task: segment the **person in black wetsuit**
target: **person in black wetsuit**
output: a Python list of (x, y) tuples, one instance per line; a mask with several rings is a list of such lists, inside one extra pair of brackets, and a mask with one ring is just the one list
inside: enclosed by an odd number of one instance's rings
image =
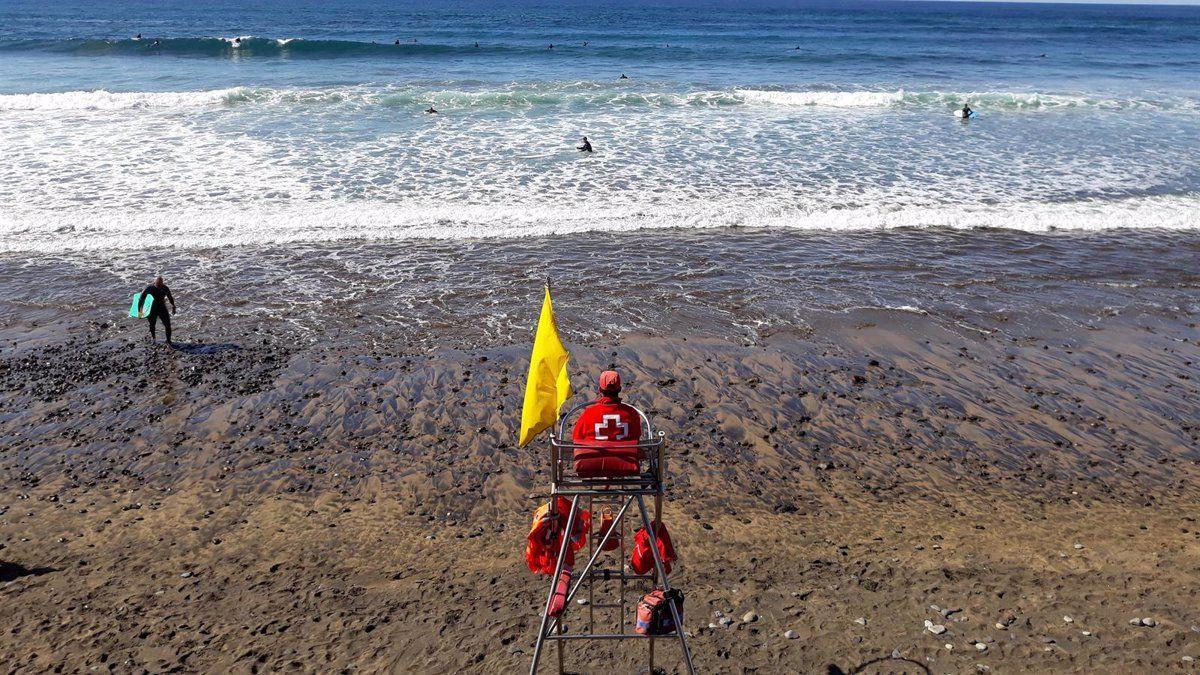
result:
[(591, 153), (594, 151), (587, 137), (585, 135), (582, 140), (583, 145), (579, 146), (577, 149), (582, 152)]
[[(139, 307), (143, 302), (147, 294), (153, 297), (151, 312), (148, 318), (150, 334), (152, 341), (156, 341), (156, 321), (161, 320), (165, 328), (166, 340), (167, 345), (172, 344), (170, 315), (175, 313), (175, 302), (169, 288), (165, 285), (163, 277), (158, 276), (154, 283), (146, 288), (139, 299)], [(169, 299), (171, 305), (170, 312), (167, 311), (166, 303)]]

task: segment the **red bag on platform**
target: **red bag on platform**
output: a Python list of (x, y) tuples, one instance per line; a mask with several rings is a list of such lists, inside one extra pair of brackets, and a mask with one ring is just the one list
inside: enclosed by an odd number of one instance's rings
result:
[[(645, 574), (654, 569), (654, 561), (650, 547), (650, 535), (644, 528), (640, 528), (635, 535), (634, 545), (630, 561), (630, 566), (636, 574)], [(653, 526), (658, 545), (659, 555), (663, 562), (664, 572), (670, 574), (672, 562), (678, 559), (665, 525), (658, 521), (654, 521)]]

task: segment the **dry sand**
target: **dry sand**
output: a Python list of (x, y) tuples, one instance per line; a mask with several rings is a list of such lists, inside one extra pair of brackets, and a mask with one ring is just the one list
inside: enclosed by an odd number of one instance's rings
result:
[[(573, 365), (577, 386), (610, 362), (622, 367), (629, 400), (645, 408), (668, 434), (672, 475), (665, 516), (681, 555), (673, 581), (687, 592), (686, 622), (699, 672), (1195, 672), (1200, 653), (1200, 405), (1200, 349), (1193, 320), (1113, 319), (1102, 328), (1019, 339), (952, 331), (922, 314), (862, 311), (817, 326), (812, 335), (778, 335), (756, 346), (683, 335), (576, 346)], [(146, 345), (129, 326), (93, 322), (7, 350), (0, 371), (0, 663), (10, 672), (517, 672), (527, 667), (546, 581), (527, 572), (520, 553), (530, 517), (547, 488), (543, 445), (513, 447), (529, 345), (414, 350), (311, 346), (265, 330), (233, 348), (217, 343), (176, 351)], [(572, 672), (634, 672), (646, 663), (644, 643), (571, 645), (565, 663)], [(664, 640), (657, 663), (679, 673), (678, 648)], [(732, 626), (711, 628), (719, 613), (734, 619)], [(1129, 625), (1132, 617), (1155, 619), (1154, 627)], [(939, 636), (925, 629), (926, 619), (947, 629)]]

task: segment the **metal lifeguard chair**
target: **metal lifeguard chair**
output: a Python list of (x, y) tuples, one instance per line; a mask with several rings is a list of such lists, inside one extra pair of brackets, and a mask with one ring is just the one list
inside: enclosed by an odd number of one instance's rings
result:
[[(529, 675), (536, 675), (545, 641), (557, 641), (557, 673), (563, 674), (563, 642), (581, 640), (620, 640), (639, 639), (648, 641), (650, 673), (654, 672), (655, 640), (677, 638), (688, 674), (695, 674), (680, 614), (673, 602), (666, 602), (674, 621), (675, 635), (642, 635), (626, 629), (630, 610), (636, 611), (640, 592), (631, 604), (625, 600), (631, 582), (649, 581), (648, 587), (669, 591), (671, 587), (660, 555), (656, 533), (652, 523), (661, 519), (666, 463), (664, 452), (665, 433), (655, 431), (648, 417), (635, 407), (642, 423), (642, 435), (636, 446), (639, 450), (638, 474), (618, 477), (583, 478), (574, 471), (574, 450), (598, 447), (574, 444), (568, 423), (591, 401), (577, 404), (562, 416), (551, 438), (551, 488), (550, 507), (553, 513), (559, 497), (570, 498), (571, 504), (547, 598), (544, 606)], [(588, 561), (580, 572), (574, 576), (560, 616), (550, 617), (549, 612), (563, 567), (578, 508), (585, 507), (594, 515), (596, 506), (617, 509), (611, 525), (605, 533), (598, 532), (597, 518), (593, 517), (587, 539)], [(636, 505), (642, 526), (649, 536), (654, 565), (649, 574), (637, 574), (627, 567), (627, 544), (630, 540), (625, 527), (625, 514)], [(586, 632), (565, 632), (563, 621), (571, 610), (576, 595), (586, 583), (587, 600)], [(596, 564), (606, 544), (616, 531), (620, 533), (619, 562), (615, 568), (598, 568)], [(616, 599), (597, 603), (595, 581), (617, 582)], [(617, 610), (619, 617), (608, 630), (597, 631), (597, 610)], [(645, 499), (654, 496), (654, 519), (650, 515)]]

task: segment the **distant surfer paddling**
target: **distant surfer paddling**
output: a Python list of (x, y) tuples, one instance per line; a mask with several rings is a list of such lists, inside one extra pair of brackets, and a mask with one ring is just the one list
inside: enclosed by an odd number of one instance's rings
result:
[[(156, 341), (156, 324), (158, 320), (162, 321), (165, 331), (167, 345), (172, 345), (172, 334), (170, 316), (176, 312), (175, 302), (170, 290), (166, 285), (162, 276), (158, 276), (152, 285), (148, 286), (142, 293), (139, 304), (144, 303), (145, 295), (150, 295), (153, 299), (151, 310), (148, 318), (151, 341)], [(170, 311), (167, 310), (166, 301), (170, 302)]]
[(588, 153), (592, 153), (593, 149), (591, 144), (585, 135), (582, 140), (582, 145), (577, 147), (577, 150)]
[(428, 114), (436, 114), (439, 112), (434, 108), (435, 107), (431, 104), (424, 112)]

